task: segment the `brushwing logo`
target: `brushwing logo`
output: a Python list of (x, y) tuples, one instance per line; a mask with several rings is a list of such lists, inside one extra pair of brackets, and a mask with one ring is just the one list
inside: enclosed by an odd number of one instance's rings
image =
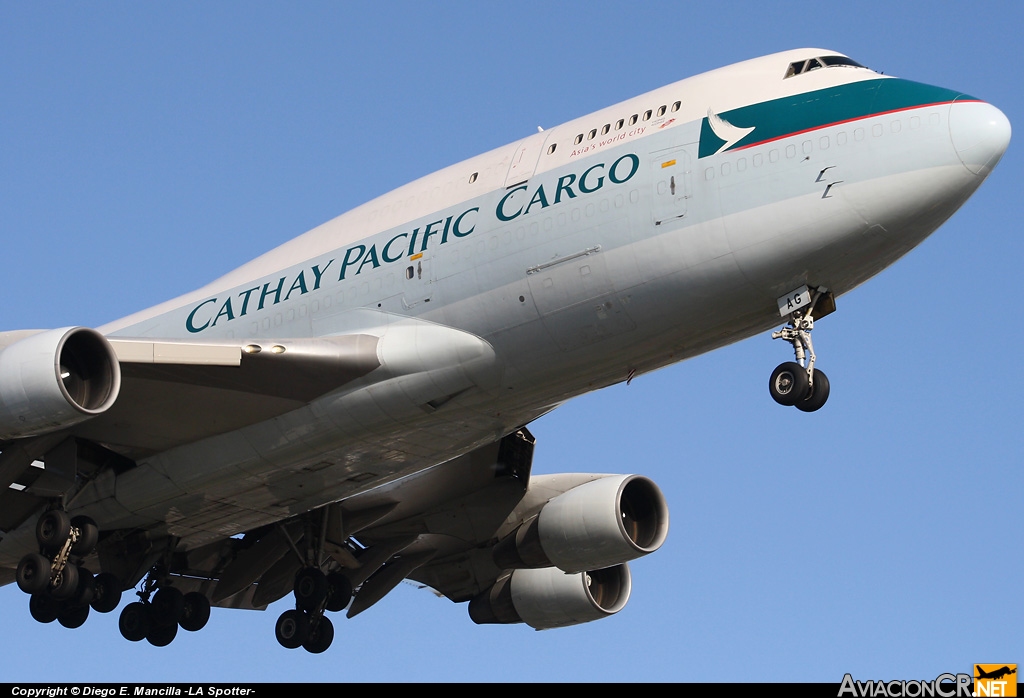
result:
[(729, 122), (709, 108), (707, 113), (707, 117), (702, 126), (706, 125), (718, 140), (722, 143), (712, 154), (717, 154), (732, 147), (753, 131), (756, 127), (738, 127)]
[(998, 697), (1017, 697), (1017, 664), (974, 664), (974, 696), (979, 698)]

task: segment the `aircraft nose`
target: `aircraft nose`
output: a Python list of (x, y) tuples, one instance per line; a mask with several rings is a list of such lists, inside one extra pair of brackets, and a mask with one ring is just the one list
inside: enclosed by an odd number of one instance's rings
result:
[(1006, 116), (997, 108), (988, 103), (973, 101), (967, 102), (955, 101), (951, 106), (949, 118), (949, 128), (953, 146), (965, 167), (974, 174), (986, 177), (996, 165), (1008, 146), (1011, 133), (1011, 126)]

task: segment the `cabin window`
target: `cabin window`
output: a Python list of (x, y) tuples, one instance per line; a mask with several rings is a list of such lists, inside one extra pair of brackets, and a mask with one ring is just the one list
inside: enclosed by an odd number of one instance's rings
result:
[(607, 134), (610, 130), (611, 129), (611, 125), (610, 124), (606, 124), (602, 127), (601, 132), (602, 136), (603, 135)]
[(574, 141), (574, 144), (580, 144), (584, 138), (584, 134), (580, 133), (582, 134), (578, 134)]
[(635, 114), (630, 117), (629, 121), (629, 125), (633, 125), (637, 123), (638, 119), (638, 116), (639, 115)]
[(649, 120), (652, 116), (653, 113), (652, 110), (647, 110), (643, 115), (643, 120), (645, 121)]
[(477, 181), (478, 176), (478, 172), (474, 172), (470, 177), (469, 180), (470, 185), (476, 181)]
[(547, 153), (548, 155), (552, 154), (555, 152), (557, 144), (553, 144), (548, 148)]
[(413, 278), (415, 274), (415, 270), (413, 266), (408, 266), (405, 275), (408, 280), (414, 279)]
[(681, 106), (681, 101), (677, 101), (672, 104), (671, 109), (672, 112), (675, 112), (679, 110)]
[(662, 116), (666, 113), (667, 109), (667, 106), (663, 105), (658, 109), (657, 114), (658, 117)]
[(616, 122), (615, 127), (615, 129), (618, 130), (622, 129), (624, 125), (625, 121), (624, 119), (620, 119)]
[(589, 140), (591, 140), (596, 137), (597, 133), (597, 129), (593, 129), (588, 133), (587, 138)]

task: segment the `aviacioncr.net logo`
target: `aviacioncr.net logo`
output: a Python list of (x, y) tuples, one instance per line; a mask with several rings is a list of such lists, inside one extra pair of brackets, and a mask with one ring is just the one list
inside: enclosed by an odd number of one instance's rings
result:
[(874, 698), (878, 697), (895, 698), (972, 698), (971, 682), (972, 675), (964, 673), (957, 674), (947, 673), (941, 674), (932, 681), (916, 680), (903, 680), (881, 681), (877, 680), (857, 681), (848, 672), (844, 677), (837, 697), (849, 696), (853, 698)]

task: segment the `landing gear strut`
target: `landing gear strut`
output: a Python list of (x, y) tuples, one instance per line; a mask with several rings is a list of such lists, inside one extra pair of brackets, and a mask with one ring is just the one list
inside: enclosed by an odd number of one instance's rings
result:
[(769, 382), (769, 391), (773, 399), (780, 405), (793, 406), (804, 412), (812, 412), (821, 408), (829, 398), (830, 385), (826, 375), (814, 367), (816, 359), (811, 338), (814, 322), (813, 314), (818, 301), (826, 296), (827, 290), (821, 289), (815, 290), (813, 299), (805, 288), (780, 299), (780, 310), (787, 298), (792, 306), (794, 300), (803, 306), (788, 314), (789, 325), (772, 333), (772, 339), (784, 339), (793, 346), (796, 362), (783, 362), (772, 373)]

